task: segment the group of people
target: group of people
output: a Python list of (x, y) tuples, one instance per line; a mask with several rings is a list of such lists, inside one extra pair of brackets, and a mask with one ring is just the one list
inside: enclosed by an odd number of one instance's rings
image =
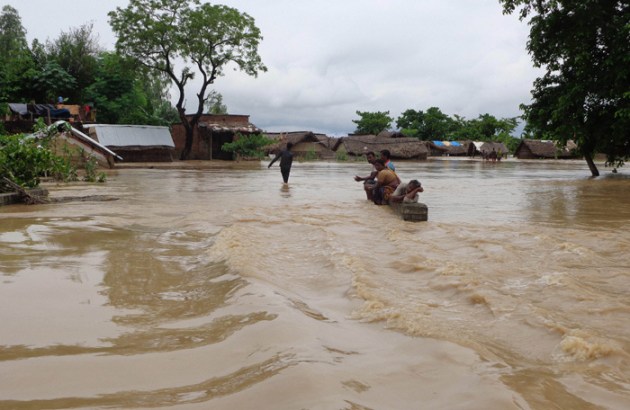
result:
[(380, 153), (380, 158), (376, 158), (375, 152), (370, 151), (366, 153), (366, 159), (372, 166), (372, 172), (367, 176), (363, 177), (356, 175), (354, 178), (355, 182), (364, 181), (364, 189), (366, 193), (367, 199), (372, 201), (378, 205), (386, 205), (392, 202), (418, 202), (419, 194), (424, 191), (419, 181), (414, 179), (406, 183), (402, 183), (395, 171), (395, 167), (391, 160), (391, 154), (389, 150), (382, 150)]
[[(380, 158), (377, 159), (375, 153), (371, 151), (366, 153), (366, 159), (372, 166), (372, 171), (369, 176), (361, 177), (357, 175), (354, 177), (355, 181), (364, 181), (364, 189), (368, 199), (379, 205), (386, 205), (392, 202), (418, 202), (419, 194), (424, 191), (419, 181), (415, 179), (411, 180), (407, 183), (402, 183), (395, 171), (395, 167), (391, 160), (391, 153), (387, 149), (380, 151)], [(276, 161), (280, 160), (280, 168), (284, 184), (288, 183), (292, 162), (293, 162), (292, 143), (288, 142), (285, 149), (279, 152), (269, 164), (268, 168), (272, 166)]]

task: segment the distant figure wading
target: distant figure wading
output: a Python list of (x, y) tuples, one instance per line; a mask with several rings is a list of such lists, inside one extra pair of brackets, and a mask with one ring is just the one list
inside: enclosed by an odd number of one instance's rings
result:
[(288, 182), (293, 159), (293, 155), (291, 151), (290, 151), (293, 145), (291, 142), (287, 142), (286, 149), (280, 151), (270, 163), (269, 162), (268, 169), (273, 165), (273, 163), (280, 159), (280, 168), (283, 180), (286, 185)]

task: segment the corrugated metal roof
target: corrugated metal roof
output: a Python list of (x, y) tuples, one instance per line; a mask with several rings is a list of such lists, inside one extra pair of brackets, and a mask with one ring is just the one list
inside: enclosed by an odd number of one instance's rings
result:
[(175, 147), (169, 128), (161, 126), (129, 125), (114, 125), (98, 124), (96, 125), (90, 125), (90, 132), (94, 131), (98, 140), (102, 145), (109, 146), (156, 146)]

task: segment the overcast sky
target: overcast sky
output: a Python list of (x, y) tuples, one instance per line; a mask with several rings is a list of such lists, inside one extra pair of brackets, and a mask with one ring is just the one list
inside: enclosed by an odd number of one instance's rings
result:
[[(230, 114), (249, 114), (251, 122), (267, 131), (300, 131), (307, 130), (342, 136), (355, 130), (356, 111), (388, 111), (395, 119), (406, 109), (425, 110), (434, 105), (450, 116), (457, 115), (470, 119), (488, 113), (500, 118), (520, 116), (519, 104), (529, 102), (533, 80), (539, 75), (525, 49), (529, 27), (515, 15), (503, 15), (498, 0), (225, 0), (215, 2), (233, 7), (252, 16), (264, 37), (259, 52), (269, 71), (253, 78), (231, 70), (215, 81), (215, 89), (222, 94)], [(63, 31), (92, 21), (103, 48), (113, 50), (116, 39), (109, 25), (107, 13), (119, 6), (126, 7), (128, 0), (0, 0), (0, 5), (10, 5), (18, 10), (29, 41), (55, 39)], [(195, 90), (189, 88), (187, 101), (193, 103)]]

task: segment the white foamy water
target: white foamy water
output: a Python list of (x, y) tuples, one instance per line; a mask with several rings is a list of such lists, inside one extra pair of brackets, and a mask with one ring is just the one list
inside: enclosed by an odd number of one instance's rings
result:
[(266, 170), (266, 163), (203, 164), (207, 169), (124, 169), (115, 171), (105, 185), (50, 187), (52, 196), (107, 195), (119, 200), (0, 208), (0, 408), (30, 409), (37, 408), (392, 409), (441, 408), (458, 409), (625, 409), (630, 407), (630, 178), (620, 175), (591, 179), (583, 162), (487, 162), (452, 160), (396, 163), (402, 179), (420, 178), (426, 191), (420, 197), (429, 207), (429, 222), (404, 222), (388, 208), (370, 204), (352, 175), (369, 173), (366, 163), (295, 163), (288, 188), (283, 186), (278, 168)]

